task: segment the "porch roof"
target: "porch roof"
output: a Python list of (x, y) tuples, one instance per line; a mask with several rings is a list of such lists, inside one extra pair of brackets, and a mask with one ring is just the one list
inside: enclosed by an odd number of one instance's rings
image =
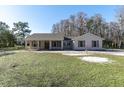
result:
[(59, 34), (47, 33), (35, 33), (31, 35), (26, 38), (26, 40), (63, 40), (64, 39), (63, 35)]

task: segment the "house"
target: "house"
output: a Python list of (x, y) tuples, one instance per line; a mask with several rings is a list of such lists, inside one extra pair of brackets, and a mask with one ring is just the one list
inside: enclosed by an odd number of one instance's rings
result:
[(36, 33), (34, 34), (33, 34), (27, 37), (25, 41), (25, 47), (30, 49), (41, 50), (80, 50), (91, 49), (95, 50), (102, 49), (102, 43), (104, 39), (100, 37), (90, 33), (87, 33), (81, 36), (73, 37), (66, 37), (61, 34), (45, 33)]

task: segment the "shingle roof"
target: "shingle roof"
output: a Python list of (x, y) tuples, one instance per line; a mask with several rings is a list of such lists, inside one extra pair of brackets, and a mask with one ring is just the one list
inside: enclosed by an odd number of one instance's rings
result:
[(63, 40), (64, 38), (62, 34), (58, 34), (48, 33), (35, 33), (31, 35), (26, 38), (26, 40)]
[(90, 33), (87, 33), (81, 36), (73, 37), (64, 37), (64, 35), (60, 33), (55, 33), (57, 34), (53, 33), (35, 33), (31, 35), (26, 38), (26, 40), (64, 40), (66, 38), (74, 40), (80, 38), (84, 37), (83, 38), (93, 35), (92, 36), (96, 37), (100, 39), (103, 39), (104, 41), (104, 39), (100, 37)]
[(77, 37), (72, 38), (74, 41), (74, 39), (78, 39), (83, 37), (84, 38), (89, 38), (87, 37), (92, 36), (103, 40), (105, 39), (98, 36), (91, 33), (86, 33), (82, 35)]

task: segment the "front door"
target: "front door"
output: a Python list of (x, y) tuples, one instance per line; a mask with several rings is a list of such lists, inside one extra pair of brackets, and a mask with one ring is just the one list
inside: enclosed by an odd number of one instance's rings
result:
[(45, 41), (45, 46), (44, 47), (47, 51), (49, 48), (49, 41)]

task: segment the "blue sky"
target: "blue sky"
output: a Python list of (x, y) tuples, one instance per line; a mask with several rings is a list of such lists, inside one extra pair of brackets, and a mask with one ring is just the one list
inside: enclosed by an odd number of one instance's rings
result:
[(32, 5), (23, 6), (25, 5), (16, 6), (12, 5), (14, 6), (0, 6), (0, 21), (4, 21), (5, 22), (12, 28), (13, 24), (13, 22), (23, 21), (24, 22), (28, 22), (31, 30), (32, 30), (32, 33), (47, 33), (51, 32), (52, 25), (57, 22), (58, 22), (62, 19), (67, 19), (72, 14), (76, 14), (78, 12), (84, 12), (89, 16), (87, 17), (93, 16), (93, 15), (98, 13), (102, 14), (103, 18), (108, 22), (113, 21), (115, 21), (116, 12), (119, 6), (115, 6), (109, 5), (110, 6), (102, 5), (84, 5), (73, 5), (75, 6), (70, 5), (66, 6), (67, 5), (55, 6), (56, 5), (50, 6), (42, 5), (40, 6), (36, 5), (30, 6)]

